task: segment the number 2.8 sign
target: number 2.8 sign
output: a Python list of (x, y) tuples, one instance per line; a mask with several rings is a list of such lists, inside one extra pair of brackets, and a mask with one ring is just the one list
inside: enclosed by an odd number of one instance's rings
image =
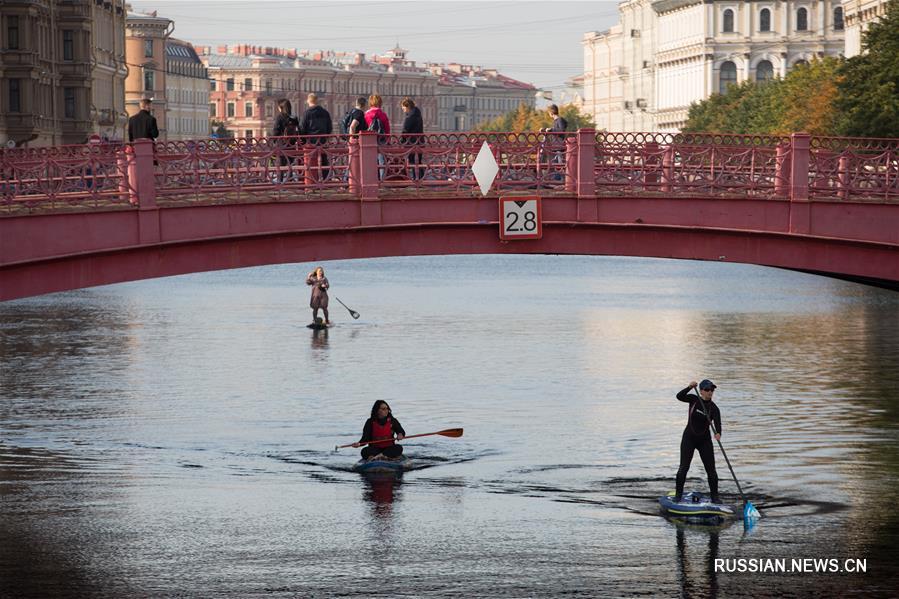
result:
[(542, 238), (542, 214), (541, 199), (537, 197), (520, 197), (500, 198), (499, 203), (500, 216), (499, 220), (500, 226), (500, 240), (538, 239)]

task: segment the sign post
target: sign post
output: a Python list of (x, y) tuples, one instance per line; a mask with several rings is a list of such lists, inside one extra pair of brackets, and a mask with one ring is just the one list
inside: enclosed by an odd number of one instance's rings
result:
[(542, 207), (541, 198), (537, 196), (519, 196), (517, 197), (507, 197), (499, 199), (499, 208), (500, 240), (529, 240), (542, 238)]

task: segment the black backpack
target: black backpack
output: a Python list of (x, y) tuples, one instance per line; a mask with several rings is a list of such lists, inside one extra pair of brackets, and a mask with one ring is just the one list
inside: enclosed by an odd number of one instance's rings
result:
[(383, 124), (381, 120), (377, 115), (373, 115), (371, 122), (367, 130), (371, 132), (374, 132), (380, 135), (384, 133), (384, 128)]
[(352, 123), (355, 118), (355, 108), (351, 108), (345, 115), (340, 124), (341, 128), (341, 133), (345, 135), (349, 133), (349, 129)]
[(284, 134), (286, 136), (296, 136), (300, 135), (299, 121), (296, 117), (290, 116), (292, 117), (288, 117), (287, 122), (285, 125)]

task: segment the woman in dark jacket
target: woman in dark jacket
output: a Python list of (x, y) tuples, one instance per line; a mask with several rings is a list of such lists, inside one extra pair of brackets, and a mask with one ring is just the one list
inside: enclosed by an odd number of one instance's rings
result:
[(396, 444), (394, 440), (403, 440), (405, 432), (399, 421), (394, 418), (387, 402), (383, 400), (377, 400), (372, 407), (371, 416), (365, 423), (360, 441), (353, 444), (355, 448), (366, 442), (375, 441), (363, 447), (361, 453), (363, 460), (371, 457), (398, 458), (402, 455), (403, 450), (402, 446)]
[(319, 266), (307, 276), (306, 284), (312, 287), (312, 292), (310, 300), (310, 306), (313, 311), (313, 323), (316, 323), (317, 319), (318, 310), (322, 308), (324, 315), (324, 325), (330, 325), (328, 309), (329, 298), (327, 292), (329, 285), (328, 279), (325, 277), (323, 268)]
[[(401, 142), (405, 144), (409, 144), (418, 145), (423, 143), (423, 120), (420, 109), (416, 106), (411, 98), (405, 97), (400, 104), (405, 114), (402, 130), (402, 134), (414, 134), (402, 137)], [(423, 178), (424, 168), (421, 166), (423, 153), (411, 151), (408, 158), (411, 168), (411, 178), (414, 180)]]
[(296, 162), (296, 158), (288, 156), (289, 153), (293, 153), (296, 145), (296, 138), (299, 134), (299, 122), (297, 118), (292, 115), (292, 106), (290, 100), (283, 98), (278, 101), (278, 107), (279, 113), (275, 120), (273, 128), (273, 137), (288, 137), (288, 140), (282, 140), (279, 161), (281, 169), (280, 180), (285, 182), (289, 177), (289, 166)]

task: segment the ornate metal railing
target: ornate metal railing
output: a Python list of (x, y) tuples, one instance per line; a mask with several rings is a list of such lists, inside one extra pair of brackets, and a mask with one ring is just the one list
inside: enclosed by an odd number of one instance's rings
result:
[(7, 149), (0, 152), (0, 214), (42, 209), (105, 209), (131, 206), (135, 191), (130, 182), (128, 172), (133, 162), (133, 155), (121, 144), (95, 144), (27, 149)]
[(802, 134), (779, 136), (647, 133), (608, 133), (585, 130), (565, 134), (525, 133), (469, 133), (379, 136), (369, 132), (352, 138), (342, 135), (152, 143), (148, 140), (129, 144), (104, 143), (50, 148), (0, 150), (0, 215), (56, 209), (104, 209), (165, 204), (276, 201), (322, 197), (374, 199), (411, 194), (467, 197), (479, 193), (472, 167), (485, 141), (499, 167), (490, 193), (532, 192), (544, 195), (566, 194), (580, 197), (680, 195), (695, 197), (787, 198), (798, 200), (899, 202), (899, 140), (812, 137)]

